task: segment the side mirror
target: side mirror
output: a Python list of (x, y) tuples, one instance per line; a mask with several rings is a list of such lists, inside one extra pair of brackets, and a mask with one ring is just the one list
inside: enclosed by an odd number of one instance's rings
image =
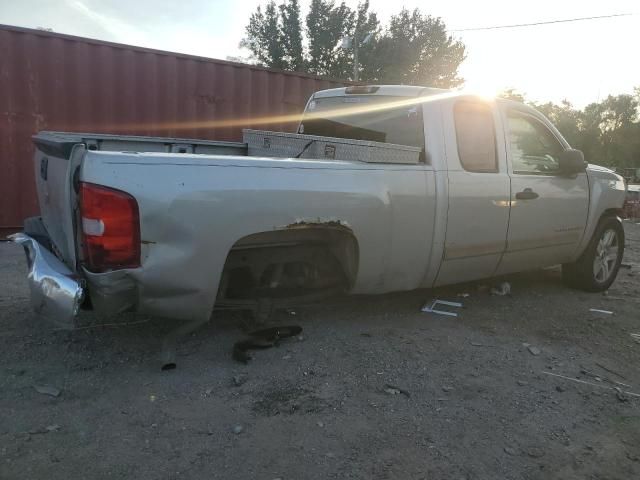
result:
[(574, 149), (569, 149), (561, 152), (558, 156), (559, 170), (561, 175), (575, 175), (586, 170), (587, 164), (584, 159), (584, 156), (582, 151)]

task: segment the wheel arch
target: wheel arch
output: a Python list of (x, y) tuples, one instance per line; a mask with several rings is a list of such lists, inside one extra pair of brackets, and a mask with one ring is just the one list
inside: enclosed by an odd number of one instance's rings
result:
[[(309, 256), (304, 253), (314, 249), (324, 249), (332, 255), (336, 260), (346, 281), (346, 290), (350, 290), (355, 285), (359, 264), (359, 247), (357, 239), (352, 230), (341, 222), (332, 221), (328, 222), (297, 222), (278, 229), (255, 232), (244, 236), (237, 240), (228, 251), (222, 273), (223, 280), (220, 284), (217, 298), (221, 301), (227, 287), (228, 273), (239, 266), (242, 261), (247, 262), (247, 267), (259, 270), (271, 261), (276, 262), (283, 261), (283, 257), (288, 261), (295, 261), (304, 257), (308, 260)], [(260, 266), (251, 265), (252, 262), (260, 263)]]

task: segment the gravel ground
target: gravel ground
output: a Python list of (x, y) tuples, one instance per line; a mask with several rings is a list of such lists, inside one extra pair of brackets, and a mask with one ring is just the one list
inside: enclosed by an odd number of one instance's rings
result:
[[(278, 321), (303, 326), (302, 337), (283, 341), (278, 348), (255, 352), (248, 366), (231, 360), (231, 345), (241, 337), (236, 314), (217, 314), (212, 323), (180, 343), (177, 370), (160, 372), (157, 357), (161, 337), (172, 325), (168, 321), (129, 315), (110, 319), (84, 313), (80, 329), (70, 332), (56, 330), (31, 314), (21, 249), (3, 242), (0, 248), (0, 479), (134, 478), (139, 479), (475, 479), (640, 479), (640, 398), (611, 389), (640, 393), (640, 345), (629, 333), (640, 333), (640, 225), (627, 223), (627, 264), (606, 296), (569, 290), (561, 284), (558, 268), (511, 276), (512, 297), (490, 296), (484, 283), (371, 297), (351, 297), (296, 311)], [(419, 312), (422, 303), (433, 297), (464, 301), (464, 307), (458, 319)], [(589, 308), (612, 310), (614, 315), (591, 313)], [(561, 375), (593, 384), (580, 383), (548, 374)], [(116, 322), (130, 325), (99, 326)]]

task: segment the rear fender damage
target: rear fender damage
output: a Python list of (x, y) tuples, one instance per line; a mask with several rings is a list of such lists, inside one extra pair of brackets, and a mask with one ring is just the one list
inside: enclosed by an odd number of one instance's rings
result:
[(324, 221), (299, 221), (271, 231), (255, 233), (242, 238), (233, 245), (226, 259), (217, 299), (217, 306), (238, 306), (250, 304), (265, 298), (277, 299), (280, 303), (295, 304), (296, 300), (301, 301), (347, 291), (354, 286), (358, 268), (358, 247), (356, 239), (348, 225), (336, 220)]

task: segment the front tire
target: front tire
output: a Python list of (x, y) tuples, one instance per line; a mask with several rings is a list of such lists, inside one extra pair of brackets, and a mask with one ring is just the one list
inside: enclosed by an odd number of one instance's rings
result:
[(562, 271), (564, 281), (570, 286), (590, 292), (598, 292), (607, 290), (616, 278), (621, 263), (624, 250), (624, 230), (620, 221), (615, 217), (608, 216), (601, 219), (586, 250), (575, 263), (563, 264)]

